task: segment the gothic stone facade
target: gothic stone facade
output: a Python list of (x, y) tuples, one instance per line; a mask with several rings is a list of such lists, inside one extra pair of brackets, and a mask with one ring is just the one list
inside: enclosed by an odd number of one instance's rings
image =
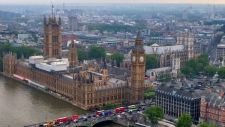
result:
[[(92, 67), (93, 63), (87, 68), (79, 68), (79, 72), (70, 73), (64, 72), (47, 72), (33, 67), (24, 61), (17, 60), (19, 61), (15, 63), (10, 61), (4, 61), (10, 66), (4, 66), (5, 74), (9, 76), (14, 76), (11, 74), (16, 74), (32, 81), (38, 83), (47, 87), (49, 91), (57, 93), (65, 97), (73, 104), (77, 106), (86, 110), (97, 107), (102, 106), (105, 104), (122, 104), (127, 97), (127, 90), (128, 86), (127, 82), (119, 79), (114, 78), (110, 78), (107, 73), (107, 70), (101, 69), (95, 65), (93, 65), (97, 67)], [(5, 60), (9, 59), (7, 56)], [(99, 72), (96, 70), (100, 70)]]
[[(76, 47), (75, 43), (73, 42), (70, 44), (69, 63), (68, 69), (63, 71), (52, 71), (50, 72), (46, 70), (37, 68), (36, 65), (31, 64), (25, 60), (17, 60), (15, 55), (11, 54), (6, 54), (3, 59), (4, 67), (4, 74), (12, 78), (14, 73), (15, 74), (23, 77), (24, 79), (38, 83), (48, 88), (49, 92), (54, 92), (59, 94), (65, 97), (73, 104), (79, 107), (84, 109), (88, 109), (93, 108), (97, 106), (101, 106), (105, 104), (121, 104), (125, 102), (128, 103), (137, 103), (143, 100), (144, 93), (145, 61), (145, 51), (143, 48), (143, 42), (140, 36), (140, 31), (135, 42), (135, 48), (132, 53), (132, 58), (131, 73), (129, 70), (120, 68), (114, 68), (107, 66), (105, 62), (100, 64), (92, 61), (88, 63), (80, 64), (77, 58)], [(44, 45), (44, 54), (45, 60), (49, 60), (53, 58), (57, 58), (60, 59), (62, 54), (61, 49), (61, 18), (56, 18), (53, 14), (52, 17), (44, 18), (44, 36), (45, 40)]]

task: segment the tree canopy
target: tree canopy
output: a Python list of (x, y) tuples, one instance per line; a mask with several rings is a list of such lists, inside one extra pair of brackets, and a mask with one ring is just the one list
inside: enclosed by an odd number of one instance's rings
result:
[(144, 94), (144, 98), (147, 99), (151, 99), (155, 97), (155, 91), (153, 89), (149, 89), (145, 91)]
[(0, 69), (2, 72), (3, 66), (3, 54), (5, 53), (12, 52), (17, 54), (17, 57), (18, 59), (22, 57), (23, 56), (25, 58), (29, 58), (29, 56), (36, 55), (38, 55), (42, 53), (38, 50), (30, 47), (22, 46), (14, 46), (8, 43), (4, 44), (6, 43), (2, 43), (1, 45), (0, 43)]
[(114, 109), (117, 107), (122, 106), (114, 103), (115, 104), (110, 103), (112, 104), (103, 104), (103, 107), (101, 107), (105, 110)]
[(178, 122), (176, 123), (176, 127), (192, 127), (192, 119), (190, 115), (185, 113), (186, 114), (182, 114), (180, 118), (179, 116)]
[(214, 66), (210, 65), (209, 65), (205, 67), (204, 70), (205, 72), (204, 73), (208, 76), (214, 76), (216, 73), (218, 69)]
[(111, 57), (112, 60), (114, 61), (115, 60), (118, 67), (119, 67), (122, 62), (123, 62), (124, 56), (123, 54), (116, 52), (117, 53), (113, 53)]
[(216, 127), (216, 125), (210, 124), (204, 122), (200, 124), (199, 127)]
[[(192, 77), (198, 75), (199, 73), (203, 73), (205, 72), (209, 73), (208, 71), (210, 70), (205, 71), (205, 69), (210, 69), (205, 67), (209, 66), (209, 62), (208, 57), (207, 55), (202, 55), (197, 58), (189, 60), (181, 70), (182, 73), (187, 76)], [(211, 70), (210, 73), (211, 75)]]
[(100, 30), (98, 31), (103, 32), (105, 31), (114, 33), (121, 32), (134, 32), (138, 30), (140, 26), (141, 25), (133, 26), (126, 25), (116, 24), (88, 24), (88, 29), (91, 30)]
[(158, 107), (149, 107), (149, 109), (148, 107), (144, 113), (149, 120), (150, 120), (152, 124), (157, 124), (159, 120), (161, 120), (164, 116), (164, 114), (162, 108)]
[(92, 45), (89, 50), (88, 52), (88, 56), (90, 59), (94, 59), (105, 58), (106, 56), (106, 52), (104, 48), (94, 45)]
[(220, 69), (219, 67), (218, 73), (219, 77), (223, 79), (225, 79), (225, 67), (221, 67)]
[(209, 61), (207, 56), (206, 55), (202, 55), (198, 57), (199, 58), (189, 60), (186, 64), (181, 70), (181, 71), (185, 76), (189, 77), (193, 77), (201, 73), (201, 74), (212, 77), (213, 76), (218, 72), (219, 78), (225, 79), (225, 67), (221, 67), (219, 68), (215, 66), (211, 65), (209, 65)]
[(158, 60), (156, 55), (151, 54), (147, 54), (149, 55), (146, 55), (146, 69), (150, 69), (157, 68), (159, 64), (158, 65)]
[(88, 52), (83, 49), (79, 49), (77, 50), (78, 58), (79, 61), (87, 60), (88, 58)]

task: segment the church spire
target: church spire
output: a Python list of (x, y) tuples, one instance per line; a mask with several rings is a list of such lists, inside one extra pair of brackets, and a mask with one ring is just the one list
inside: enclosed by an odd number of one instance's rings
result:
[(136, 40), (142, 39), (141, 38), (141, 31), (139, 30), (137, 34)]
[(52, 18), (54, 18), (55, 17), (54, 12), (54, 6), (52, 2)]
[(135, 47), (133, 51), (144, 51), (143, 45), (142, 34), (141, 36), (141, 31), (139, 30), (137, 34), (137, 36), (135, 42)]

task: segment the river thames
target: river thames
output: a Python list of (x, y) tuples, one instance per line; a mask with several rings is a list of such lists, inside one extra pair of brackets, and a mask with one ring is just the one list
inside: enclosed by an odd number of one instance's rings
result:
[[(84, 114), (88, 112), (83, 110), (82, 110), (68, 103), (61, 100), (55, 98), (47, 94), (30, 87), (23, 84), (7, 78), (0, 76), (0, 127), (22, 127), (25, 125), (27, 125), (55, 119), (60, 117), (69, 116), (76, 114)], [(110, 124), (112, 125), (103, 125), (100, 127), (121, 127), (121, 126), (114, 124)]]

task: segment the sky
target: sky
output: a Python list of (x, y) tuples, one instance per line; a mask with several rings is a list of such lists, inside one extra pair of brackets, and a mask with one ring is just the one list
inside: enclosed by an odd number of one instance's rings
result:
[(52, 1), (55, 4), (62, 4), (64, 1), (65, 5), (67, 3), (188, 3), (193, 4), (191, 3), (200, 4), (225, 4), (225, 0), (0, 0), (0, 4), (50, 4)]

